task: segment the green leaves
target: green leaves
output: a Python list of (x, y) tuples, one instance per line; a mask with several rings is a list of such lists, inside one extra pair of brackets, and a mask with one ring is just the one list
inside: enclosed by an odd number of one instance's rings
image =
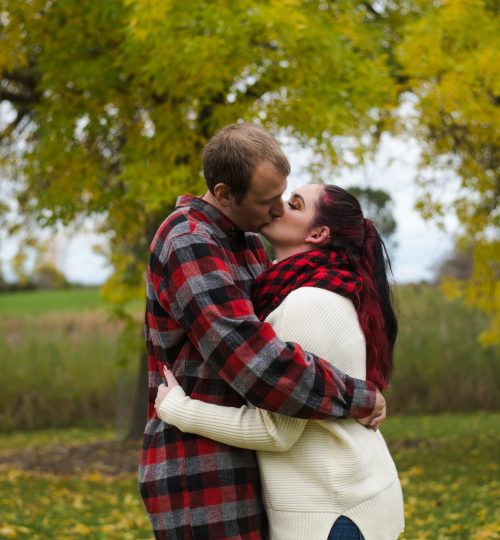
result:
[[(474, 272), (470, 281), (452, 286), (449, 280), (445, 288), (463, 296), (468, 305), (476, 306), (490, 314), (490, 326), (480, 337), (484, 345), (500, 343), (500, 301), (497, 290), (500, 286), (500, 248), (494, 237), (500, 223), (499, 205), (500, 189), (498, 174), (500, 155), (498, 126), (500, 122), (499, 98), (500, 94), (500, 57), (498, 37), (500, 30), (498, 13), (482, 1), (469, 2), (458, 0), (444, 3), (438, 7), (429, 2), (423, 15), (405, 28), (405, 35), (398, 49), (398, 58), (409, 78), (408, 87), (416, 97), (415, 134), (422, 142), (424, 150), (422, 164), (427, 170), (427, 175), (420, 180), (425, 193), (419, 204), (423, 215), (430, 218), (454, 212), (461, 226), (460, 244), (474, 249)], [(437, 186), (443, 191), (445, 177), (437, 172), (442, 168), (454, 171), (460, 180), (460, 189), (453, 193), (448, 190), (446, 204), (434, 196)]]
[[(20, 188), (21, 211), (35, 217), (42, 226), (71, 222), (83, 215), (99, 215), (104, 221), (103, 231), (113, 231), (112, 250), (116, 272), (112, 283), (133, 293), (140, 282), (150, 239), (180, 193), (202, 194), (204, 186), (201, 176), (201, 152), (209, 137), (221, 126), (241, 120), (262, 122), (276, 132), (283, 129), (316, 148), (321, 159), (338, 163), (343, 154), (332, 141), (332, 135), (350, 135), (358, 157), (363, 155), (362, 137), (373, 122), (374, 112), (396, 101), (385, 60), (385, 53), (378, 40), (383, 29), (350, 1), (327, 5), (296, 1), (246, 2), (165, 2), (112, 0), (104, 5), (74, 1), (62, 2), (23, 2), (3, 0), (4, 27), (0, 44), (0, 69), (3, 87), (13, 91), (6, 97), (19, 114), (28, 114), (29, 121), (3, 133), (3, 144), (11, 164), (17, 164), (12, 179)], [(26, 80), (21, 87), (17, 81), (22, 75)]]
[[(136, 266), (143, 266), (151, 236), (180, 193), (202, 194), (201, 152), (209, 137), (223, 125), (242, 120), (262, 123), (275, 133), (286, 133), (314, 150), (318, 165), (341, 165), (347, 162), (359, 163), (375, 149), (384, 130), (416, 136), (424, 148), (421, 167), (433, 172), (422, 176), (422, 212), (427, 218), (453, 211), (463, 225), (464, 237), (487, 243), (498, 224), (498, 138), (500, 82), (499, 78), (498, 17), (492, 2), (458, 0), (438, 3), (428, 0), (383, 3), (355, 2), (307, 2), (292, 0), (216, 2), (196, 1), (110, 0), (104, 3), (3, 0), (0, 21), (0, 97), (10, 103), (16, 112), (1, 130), (3, 172), (16, 184), (22, 215), (36, 218), (43, 226), (71, 222), (83, 215), (99, 215), (104, 221), (103, 231), (113, 233), (112, 250), (117, 270), (115, 282), (131, 282), (120, 275), (132, 253)], [(457, 173), (463, 191), (447, 203), (434, 188), (445, 181), (434, 172), (442, 166)], [(392, 114), (404, 92), (412, 96), (414, 119), (398, 123)]]

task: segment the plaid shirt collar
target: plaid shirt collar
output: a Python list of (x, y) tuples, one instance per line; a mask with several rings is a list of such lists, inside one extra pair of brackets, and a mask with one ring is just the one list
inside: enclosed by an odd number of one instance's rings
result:
[(186, 207), (195, 212), (198, 218), (210, 224), (213, 232), (220, 238), (235, 238), (239, 236), (244, 237), (244, 232), (239, 229), (228, 217), (212, 205), (204, 200), (200, 197), (196, 197), (189, 195), (181, 195), (176, 202), (176, 209)]

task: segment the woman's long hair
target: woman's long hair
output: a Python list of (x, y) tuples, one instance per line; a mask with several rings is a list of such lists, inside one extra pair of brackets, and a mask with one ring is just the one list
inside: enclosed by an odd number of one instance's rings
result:
[(361, 275), (364, 281), (358, 312), (358, 318), (366, 339), (367, 361), (366, 378), (380, 389), (386, 388), (393, 369), (393, 351), (398, 331), (398, 324), (392, 301), (392, 297), (387, 277), (386, 260), (390, 269), (390, 262), (383, 242), (372, 221), (364, 218), (359, 202), (352, 194), (335, 185), (326, 185), (317, 205), (312, 226), (327, 226), (330, 230), (330, 248), (345, 250), (355, 271)]

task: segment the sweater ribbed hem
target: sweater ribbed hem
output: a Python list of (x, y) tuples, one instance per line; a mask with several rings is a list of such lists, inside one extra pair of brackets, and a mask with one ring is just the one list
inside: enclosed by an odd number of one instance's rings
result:
[(396, 540), (404, 530), (404, 519), (403, 500), (399, 480), (396, 479), (390, 486), (377, 495), (342, 513), (328, 512), (305, 512), (273, 510), (272, 508), (266, 507), (270, 528), (270, 540), (326, 540), (331, 529), (336, 520), (342, 515), (348, 517), (358, 526), (366, 540)]
[(397, 539), (403, 531), (405, 525), (404, 516), (403, 496), (399, 480), (397, 478), (391, 485), (376, 496), (354, 507), (342, 514), (351, 519), (358, 526), (366, 540), (390, 540)]

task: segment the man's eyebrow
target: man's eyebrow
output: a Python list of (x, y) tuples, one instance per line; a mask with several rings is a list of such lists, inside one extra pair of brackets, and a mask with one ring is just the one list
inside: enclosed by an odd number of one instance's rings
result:
[(306, 208), (305, 200), (304, 199), (300, 194), (296, 193), (292, 193), (291, 196), (293, 198), (299, 198), (302, 202), (304, 209)]

